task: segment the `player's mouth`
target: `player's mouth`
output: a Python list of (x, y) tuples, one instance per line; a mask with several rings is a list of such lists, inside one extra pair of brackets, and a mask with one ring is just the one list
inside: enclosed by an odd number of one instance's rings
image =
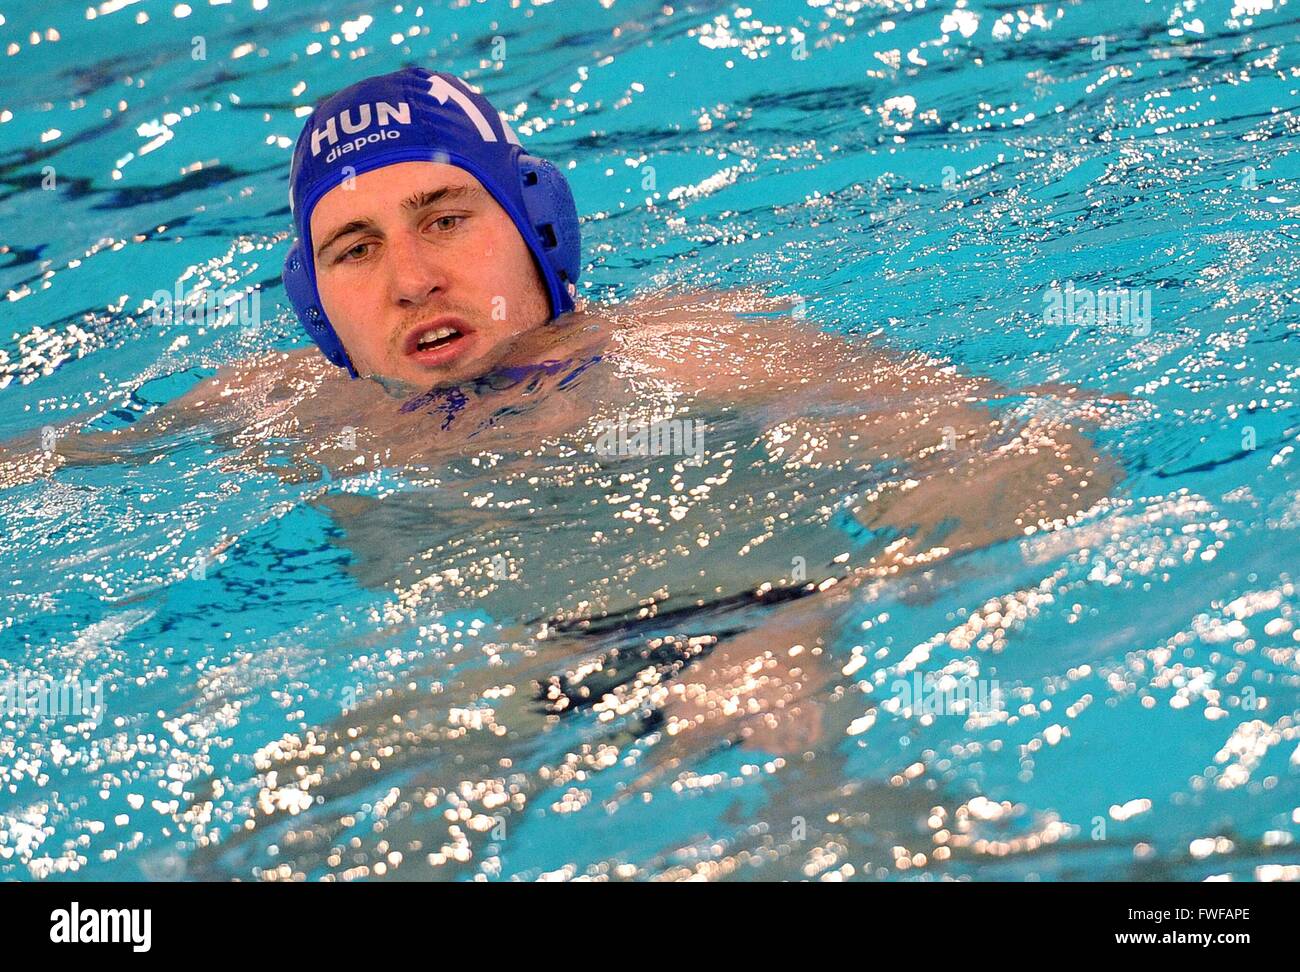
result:
[(416, 364), (426, 367), (439, 367), (447, 365), (465, 352), (472, 341), (472, 331), (464, 321), (452, 316), (442, 316), (413, 328), (405, 339), (404, 354)]

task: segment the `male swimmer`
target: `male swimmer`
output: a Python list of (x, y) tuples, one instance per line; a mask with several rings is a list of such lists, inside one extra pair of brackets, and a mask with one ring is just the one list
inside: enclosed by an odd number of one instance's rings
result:
[[(1114, 468), (1068, 423), (1011, 422), (992, 413), (1000, 389), (921, 355), (901, 355), (824, 333), (790, 317), (738, 317), (732, 310), (768, 311), (777, 303), (754, 292), (661, 296), (603, 309), (576, 300), (581, 268), (580, 228), (573, 197), (559, 168), (526, 152), (506, 120), (485, 98), (453, 75), (409, 68), (358, 82), (321, 102), (307, 119), (291, 159), (290, 196), (296, 239), (285, 260), (283, 278), (293, 308), (315, 347), (235, 363), (127, 430), (59, 436), (53, 450), (12, 442), (0, 462), (0, 487), (47, 473), (62, 465), (154, 459), (165, 432), (203, 425), (255, 468), (266, 436), (297, 441), (297, 463), (272, 467), (278, 475), (339, 475), (516, 449), (588, 426), (597, 413), (647, 399), (742, 410), (760, 423), (771, 455), (793, 469), (859, 463), (895, 471), (853, 510), (861, 525), (891, 539), (838, 585), (840, 597), (862, 577), (901, 574), (1081, 513), (1108, 492)], [(787, 667), (785, 647), (819, 644), (832, 621), (832, 591), (787, 603), (761, 626), (731, 637), (693, 667), (695, 684), (750, 696), (748, 733), (769, 749), (807, 744), (809, 732), (786, 678), (752, 679), (751, 659), (774, 649)], [(363, 515), (378, 501), (338, 495), (325, 501), (358, 552), (381, 557), (420, 540), (407, 526), (367, 530)], [(709, 588), (731, 593), (772, 585), (774, 577), (751, 559), (715, 567)], [(676, 694), (664, 707), (686, 721), (717, 716), (708, 688)], [(787, 714), (788, 738), (771, 717), (777, 707)], [(581, 377), (583, 395), (561, 394)], [(393, 580), (380, 569), (375, 584)]]

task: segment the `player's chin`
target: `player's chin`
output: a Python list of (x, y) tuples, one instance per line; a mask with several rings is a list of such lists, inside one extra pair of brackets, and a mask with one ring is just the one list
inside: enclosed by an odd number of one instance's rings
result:
[(474, 359), (464, 358), (444, 363), (434, 364), (415, 362), (405, 355), (401, 355), (395, 360), (390, 361), (387, 373), (399, 378), (406, 383), (423, 390), (436, 386), (456, 383), (472, 376), (474, 372)]

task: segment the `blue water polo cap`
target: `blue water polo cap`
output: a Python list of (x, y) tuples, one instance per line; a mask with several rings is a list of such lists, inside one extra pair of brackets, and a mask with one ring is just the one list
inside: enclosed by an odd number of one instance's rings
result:
[(298, 236), (284, 263), (283, 280), (290, 300), (303, 327), (330, 362), (358, 375), (322, 305), (316, 284), (310, 226), (311, 213), (320, 199), (334, 187), (367, 171), (402, 162), (429, 161), (461, 167), (477, 179), (514, 222), (535, 259), (548, 291), (552, 318), (573, 310), (581, 259), (580, 230), (573, 196), (564, 175), (551, 163), (526, 153), (507, 121), (483, 97), (454, 75), (412, 67), (362, 80), (322, 101), (307, 119), (294, 150), (290, 175), (290, 206)]

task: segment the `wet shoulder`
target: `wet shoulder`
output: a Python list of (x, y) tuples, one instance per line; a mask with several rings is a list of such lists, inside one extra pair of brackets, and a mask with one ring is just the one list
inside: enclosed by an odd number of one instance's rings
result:
[(630, 303), (615, 310), (622, 323), (612, 342), (614, 357), (624, 368), (677, 383), (684, 391), (719, 394), (738, 400), (768, 398), (835, 378), (849, 380), (860, 391), (884, 374), (915, 370), (922, 362), (910, 361), (863, 341), (824, 331), (813, 322), (793, 314), (789, 300), (743, 292), (704, 293)]

